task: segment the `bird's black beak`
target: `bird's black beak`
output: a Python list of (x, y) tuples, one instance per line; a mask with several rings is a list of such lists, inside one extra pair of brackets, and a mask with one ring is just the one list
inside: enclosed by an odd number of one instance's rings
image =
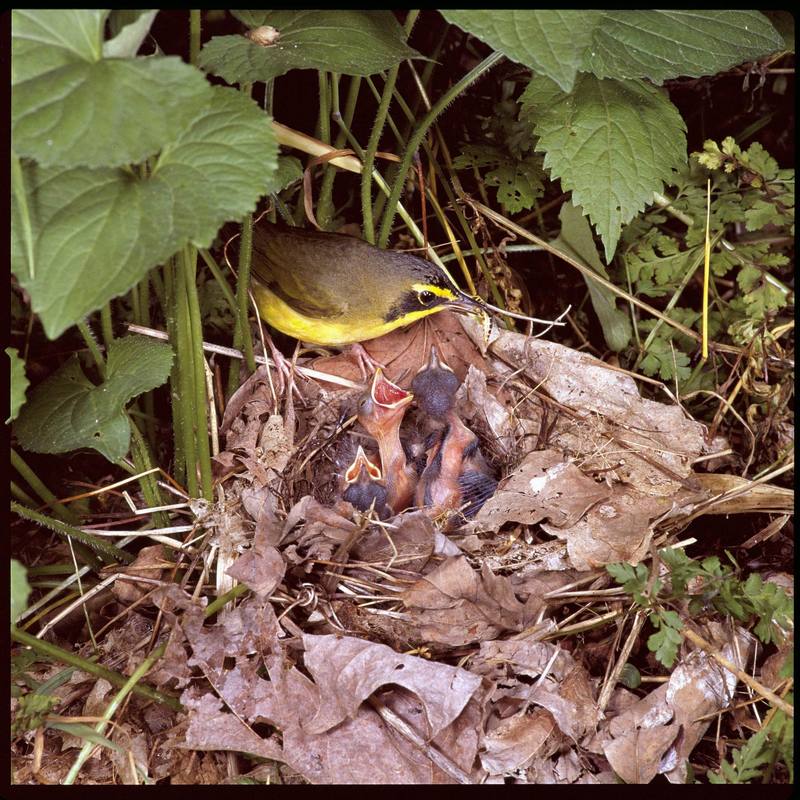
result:
[(458, 289), (458, 298), (449, 302), (448, 306), (451, 310), (467, 314), (473, 314), (488, 313), (489, 310), (483, 300), (478, 297), (473, 297)]

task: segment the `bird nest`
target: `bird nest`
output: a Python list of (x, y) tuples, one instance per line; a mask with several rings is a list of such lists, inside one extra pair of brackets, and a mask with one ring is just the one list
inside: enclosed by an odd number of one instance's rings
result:
[[(631, 375), (569, 348), (509, 331), (495, 331), (487, 342), (480, 327), (444, 313), (365, 345), (391, 379), (407, 387), (434, 345), (462, 382), (456, 396), (456, 413), (475, 434), (500, 484), (474, 518), (452, 531), (427, 508), (414, 508), (384, 520), (341, 501), (343, 475), (356, 446), (369, 440), (352, 417), (365, 388), (340, 385), (359, 381), (357, 368), (344, 356), (304, 359), (292, 385), (261, 368), (245, 381), (229, 403), (219, 432), (224, 446), (215, 459), (218, 502), (199, 511), (198, 522), (211, 532), (204, 555), (221, 595), (239, 582), (252, 591), (238, 606), (221, 612), (216, 625), (205, 624), (196, 603), (172, 586), (160, 605), (174, 629), (170, 642), (185, 656), (165, 659), (158, 679), (177, 682), (190, 715), (184, 744), (195, 749), (235, 749), (282, 761), (311, 782), (474, 782), (533, 768), (539, 780), (567, 769), (575, 780), (607, 780), (623, 758), (622, 732), (603, 720), (624, 712), (617, 674), (592, 674), (589, 663), (559, 644), (567, 633), (596, 625), (597, 612), (569, 611), (579, 594), (603, 598), (611, 582), (604, 565), (621, 561), (637, 564), (656, 546), (672, 542), (691, 519), (712, 507), (711, 494), (693, 464), (723, 448), (669, 396), (662, 402), (642, 398)], [(673, 760), (653, 762), (676, 777), (704, 728), (685, 731)], [(739, 664), (751, 647), (740, 633), (735, 642), (720, 629), (713, 640)], [(672, 715), (714, 716), (685, 697), (685, 713), (674, 704)], [(425, 424), (418, 411), (409, 411), (403, 427), (416, 432)], [(564, 743), (579, 743), (582, 758), (561, 748)], [(198, 683), (192, 668), (201, 670), (209, 684)], [(663, 755), (675, 738), (664, 737)]]

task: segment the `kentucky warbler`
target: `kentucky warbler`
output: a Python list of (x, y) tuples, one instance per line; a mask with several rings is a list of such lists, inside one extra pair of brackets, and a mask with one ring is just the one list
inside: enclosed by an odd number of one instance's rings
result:
[(280, 331), (302, 341), (325, 346), (339, 346), (371, 339), (445, 309), (467, 312), (480, 310), (485, 306), (460, 290), (443, 270), (434, 264), (411, 254), (379, 249), (361, 240), (346, 235), (285, 227), (261, 221), (253, 229), (252, 291), (262, 319)]

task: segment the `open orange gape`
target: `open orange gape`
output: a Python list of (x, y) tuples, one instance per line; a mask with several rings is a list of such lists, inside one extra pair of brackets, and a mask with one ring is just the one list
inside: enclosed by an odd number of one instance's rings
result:
[[(460, 383), (454, 373), (440, 358), (434, 345), (428, 361), (412, 381), (413, 392), (405, 390), (385, 377), (381, 369), (376, 370), (369, 391), (360, 399), (357, 417), (362, 426), (377, 442), (381, 469), (369, 461), (361, 448), (346, 473), (347, 488), (343, 497), (362, 510), (366, 500), (372, 498), (377, 490), (369, 485), (385, 487), (385, 503), (392, 512), (399, 513), (413, 504), (436, 518), (444, 518), (444, 528), (457, 527), (459, 522), (474, 515), (493, 492), (497, 484), (486, 461), (481, 454), (477, 437), (460, 419), (455, 409), (455, 395)], [(401, 427), (406, 414), (415, 398), (420, 413), (434, 428), (416, 459), (401, 437)]]

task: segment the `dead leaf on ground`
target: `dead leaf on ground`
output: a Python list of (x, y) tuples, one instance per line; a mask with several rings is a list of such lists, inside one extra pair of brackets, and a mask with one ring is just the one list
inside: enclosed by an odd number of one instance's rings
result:
[(555, 727), (555, 723), (550, 713), (542, 709), (535, 709), (530, 713), (522, 712), (501, 721), (489, 732), (484, 736), (480, 756), (482, 765), (489, 773), (504, 775), (525, 768), (536, 755), (546, 758), (554, 751), (542, 752), (549, 738), (556, 748), (558, 744), (558, 737), (551, 737)]
[(576, 466), (565, 459), (563, 453), (549, 450), (530, 453), (513, 472), (501, 482), (493, 497), (488, 500), (476, 517), (476, 522), (481, 530), (496, 530), (506, 522), (511, 521), (531, 525), (549, 517), (553, 525), (563, 527), (574, 524), (595, 504), (608, 498), (611, 494), (609, 488), (585, 476)]
[(509, 578), (494, 575), (486, 566), (479, 572), (471, 568), (465, 557), (447, 558), (441, 565), (416, 582), (400, 596), (407, 610), (407, 616), (422, 638), (433, 642), (455, 646), (494, 638), (504, 630), (520, 631), (529, 621), (525, 616), (525, 606), (515, 596)]

